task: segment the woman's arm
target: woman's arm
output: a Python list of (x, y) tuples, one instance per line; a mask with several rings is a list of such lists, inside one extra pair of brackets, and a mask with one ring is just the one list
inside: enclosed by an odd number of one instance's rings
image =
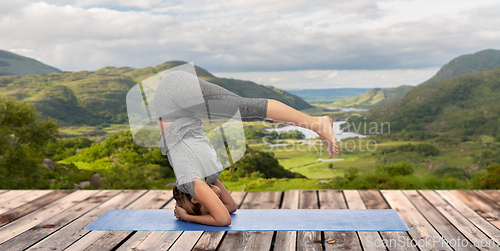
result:
[(174, 212), (179, 218), (188, 222), (194, 222), (207, 225), (218, 226), (227, 226), (231, 224), (231, 218), (227, 209), (219, 198), (208, 185), (206, 182), (198, 179), (195, 179), (194, 184), (195, 196), (200, 203), (204, 205), (209, 212), (209, 214), (201, 215), (189, 215), (186, 211), (179, 207), (175, 208)]
[(222, 183), (217, 179), (213, 184), (219, 188), (221, 192), (220, 197), (221, 200), (226, 207), (228, 211), (231, 215), (233, 213), (237, 210), (237, 206), (232, 197), (228, 191)]

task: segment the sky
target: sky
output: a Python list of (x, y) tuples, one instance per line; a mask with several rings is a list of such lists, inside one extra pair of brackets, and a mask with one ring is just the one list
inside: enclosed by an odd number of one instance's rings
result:
[(402, 85), (417, 85), (432, 77), (440, 67), (456, 57), (488, 49), (500, 49), (500, 0), (389, 0), (381, 1), (359, 0), (276, 0), (186, 0), (182, 1), (140, 0), (17, 0), (0, 2), (0, 48), (35, 59), (65, 71), (96, 70), (106, 66), (142, 68), (173, 60), (192, 62), (219, 77), (242, 79), (287, 90), (300, 89), (319, 89), (348, 87), (371, 88), (379, 87), (386, 88)]

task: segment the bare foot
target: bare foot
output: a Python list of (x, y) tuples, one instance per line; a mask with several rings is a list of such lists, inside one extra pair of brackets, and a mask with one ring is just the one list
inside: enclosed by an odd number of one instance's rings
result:
[(328, 116), (323, 116), (321, 117), (320, 118), (320, 128), (319, 132), (316, 132), (320, 137), (326, 148), (330, 159), (334, 156), (338, 156), (338, 148), (337, 144), (333, 130), (333, 120)]

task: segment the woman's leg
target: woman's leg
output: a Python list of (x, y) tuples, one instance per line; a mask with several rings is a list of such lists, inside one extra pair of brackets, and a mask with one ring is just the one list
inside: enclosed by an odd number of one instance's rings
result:
[(314, 117), (301, 112), (277, 100), (262, 98), (245, 98), (219, 86), (200, 79), (200, 85), (205, 101), (209, 103), (215, 100), (222, 100), (231, 104), (229, 105), (216, 105), (206, 106), (211, 108), (209, 112), (213, 114), (233, 116), (238, 107), (240, 111), (242, 121), (246, 122), (255, 121), (263, 121), (282, 124), (293, 125), (312, 130), (318, 134), (327, 149), (330, 159), (334, 155), (338, 155), (338, 146), (333, 131), (333, 120), (328, 116)]
[(333, 120), (329, 116), (315, 117), (305, 114), (279, 101), (271, 99), (268, 99), (268, 104), (266, 117), (273, 120), (274, 123), (293, 125), (312, 130), (318, 134), (326, 147), (330, 158), (334, 155), (338, 155), (338, 146), (333, 131)]
[(200, 79), (199, 81), (203, 97), (205, 101), (208, 114), (220, 117), (231, 118), (239, 111), (239, 118), (244, 122), (261, 121), (273, 122), (271, 121), (267, 121), (266, 115), (268, 104), (267, 105), (268, 100), (265, 98), (248, 98), (242, 97), (224, 88), (212, 83)]
[(333, 130), (333, 120), (327, 116), (317, 117), (313, 117), (299, 111), (277, 100), (262, 98), (244, 98), (222, 87), (198, 78), (205, 105), (204, 103), (189, 107), (182, 107), (188, 112), (226, 118), (232, 118), (239, 110), (242, 121), (246, 122), (255, 121), (264, 121), (274, 123), (293, 125), (312, 130), (318, 134), (326, 147), (330, 158), (334, 155), (338, 155), (338, 149)]
[(178, 71), (166, 75), (160, 82), (155, 91), (154, 97), (154, 111), (155, 117), (160, 126), (167, 127), (175, 120), (182, 117), (192, 117), (198, 114), (207, 115), (210, 119), (210, 126), (224, 123), (228, 119), (233, 119), (240, 120), (244, 122), (255, 121), (266, 121), (267, 98), (244, 98), (224, 88), (201, 79), (186, 72)]

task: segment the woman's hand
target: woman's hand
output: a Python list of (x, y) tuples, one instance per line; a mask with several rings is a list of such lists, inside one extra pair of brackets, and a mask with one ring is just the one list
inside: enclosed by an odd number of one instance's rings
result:
[(231, 223), (231, 217), (227, 209), (224, 205), (219, 197), (214, 192), (205, 181), (199, 179), (195, 179), (195, 196), (197, 203), (201, 203), (210, 214), (196, 215), (191, 215), (185, 210), (176, 204), (174, 210), (174, 216), (179, 219), (188, 222), (192, 222), (206, 225), (217, 226), (229, 226)]
[(187, 221), (185, 216), (188, 215), (187, 211), (181, 207), (180, 206), (178, 207), (176, 202), (176, 204), (174, 210), (174, 216), (178, 219), (183, 220), (189, 222)]

